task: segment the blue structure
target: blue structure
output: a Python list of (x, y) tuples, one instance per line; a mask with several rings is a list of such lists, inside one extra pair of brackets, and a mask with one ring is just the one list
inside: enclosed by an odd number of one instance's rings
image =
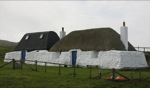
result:
[(72, 65), (76, 65), (77, 53), (77, 51), (73, 51), (71, 52), (72, 54)]
[(26, 50), (21, 50), (21, 59), (24, 63), (26, 55)]

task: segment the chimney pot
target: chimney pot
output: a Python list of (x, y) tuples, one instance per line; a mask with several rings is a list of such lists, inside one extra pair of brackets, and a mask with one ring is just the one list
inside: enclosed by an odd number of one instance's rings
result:
[(64, 27), (62, 27), (62, 31), (64, 31)]
[(123, 26), (125, 26), (125, 22), (123, 22)]

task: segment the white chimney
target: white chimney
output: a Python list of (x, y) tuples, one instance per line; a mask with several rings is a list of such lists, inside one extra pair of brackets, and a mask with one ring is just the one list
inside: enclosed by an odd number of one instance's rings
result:
[(128, 51), (128, 27), (125, 26), (125, 22), (123, 22), (123, 26), (120, 28), (121, 34), (120, 33), (121, 40), (125, 47), (125, 50)]
[(60, 39), (61, 39), (66, 36), (66, 32), (64, 31), (64, 27), (62, 27), (62, 31), (60, 31)]

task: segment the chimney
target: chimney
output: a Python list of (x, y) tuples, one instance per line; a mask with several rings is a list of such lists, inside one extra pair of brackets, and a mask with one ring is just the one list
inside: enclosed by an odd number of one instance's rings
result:
[(64, 31), (64, 27), (62, 27), (62, 31)]
[(61, 39), (66, 36), (66, 32), (64, 31), (64, 27), (62, 27), (62, 31), (60, 31), (60, 39)]
[(123, 25), (120, 29), (121, 32), (120, 35), (121, 40), (125, 47), (125, 50), (128, 51), (128, 27), (125, 26), (125, 22), (123, 22)]
[(125, 26), (125, 22), (123, 22), (123, 26)]

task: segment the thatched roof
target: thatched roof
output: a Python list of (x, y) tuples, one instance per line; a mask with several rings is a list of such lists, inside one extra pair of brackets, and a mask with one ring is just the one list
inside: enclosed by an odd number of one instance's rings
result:
[[(116, 50), (125, 50), (125, 47), (120, 39), (120, 35), (117, 32), (110, 28), (93, 28), (95, 29), (90, 29), (84, 30), (74, 31), (70, 33), (62, 39), (55, 44), (50, 50), (51, 51), (68, 51), (72, 49), (80, 49), (84, 51), (99, 51)], [(135, 51), (135, 49), (129, 42), (129, 51)]]
[(29, 33), (25, 34), (21, 40), (15, 48), (15, 51), (24, 50), (32, 51), (33, 50), (49, 50), (58, 40), (59, 42), (59, 37), (56, 33), (52, 31), (47, 31), (49, 32), (41, 32)]

